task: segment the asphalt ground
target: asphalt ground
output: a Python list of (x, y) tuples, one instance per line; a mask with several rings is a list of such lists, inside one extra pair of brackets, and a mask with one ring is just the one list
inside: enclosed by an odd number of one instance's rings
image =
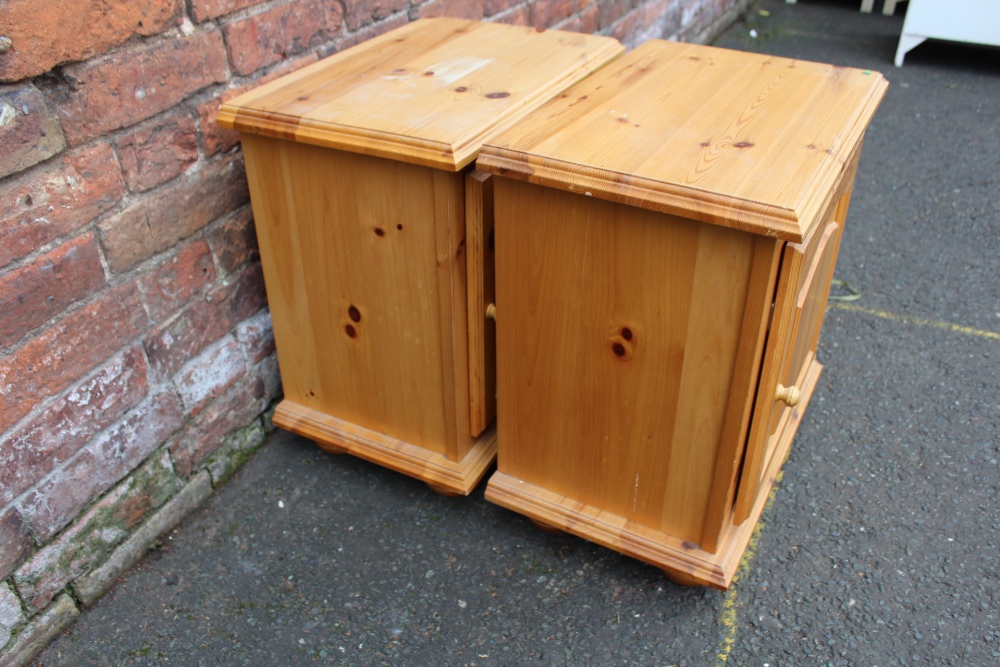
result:
[(526, 519), (485, 502), (482, 485), (468, 498), (443, 498), (414, 480), (350, 457), (325, 455), (305, 440), (279, 431), (232, 479), (36, 660), (36, 665), (624, 665), (651, 666), (1000, 665), (1000, 465), (1000, 49), (930, 41), (911, 52), (900, 70), (891, 65), (903, 18), (857, 13), (858, 2), (787, 4), (764, 0), (716, 41), (718, 45), (882, 71), (892, 85), (868, 133), (836, 273), (862, 293), (859, 301), (834, 303), (827, 313), (820, 356), (826, 367), (784, 470), (733, 587), (727, 592), (673, 585), (658, 570), (576, 538), (539, 532)]

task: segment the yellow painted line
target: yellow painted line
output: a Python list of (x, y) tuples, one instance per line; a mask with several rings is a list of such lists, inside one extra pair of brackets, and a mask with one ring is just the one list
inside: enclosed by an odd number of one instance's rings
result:
[(976, 336), (994, 340), (1000, 340), (1000, 332), (996, 332), (978, 329), (957, 324), (941, 321), (896, 314), (881, 310), (865, 308), (845, 303), (835, 302), (830, 302), (829, 307), (853, 312), (857, 312), (888, 320), (902, 322), (924, 327), (928, 327)]
[[(730, 654), (735, 644), (739, 628), (737, 615), (738, 609), (738, 596), (737, 583), (749, 572), (756, 553), (764, 526), (764, 522), (758, 521), (722, 604), (722, 613), (720, 620), (724, 630), (724, 636), (716, 657), (716, 667), (722, 667), (727, 664)], [(776, 491), (783, 476), (783, 471), (780, 471), (770, 492), (761, 516), (765, 514), (773, 503)]]

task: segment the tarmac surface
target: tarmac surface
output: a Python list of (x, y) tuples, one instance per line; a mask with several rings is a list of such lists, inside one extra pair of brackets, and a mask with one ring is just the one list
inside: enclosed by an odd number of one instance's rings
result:
[(673, 585), (656, 569), (574, 537), (542, 533), (520, 516), (483, 501), (483, 484), (468, 499), (439, 497), (421, 483), (353, 458), (328, 456), (303, 439), (279, 431), (232, 479), (36, 660), (36, 665), (447, 665), (824, 666), (955, 665), (987, 667), (1000, 665), (1000, 215), (1000, 49), (931, 41), (910, 52), (901, 70), (891, 65), (903, 17), (858, 13), (858, 2), (787, 4), (764, 0), (716, 41), (718, 45), (882, 71), (892, 85), (867, 135), (836, 274), (863, 294), (855, 303), (833, 303), (827, 314), (820, 354), (826, 368), (734, 587), (727, 592)]

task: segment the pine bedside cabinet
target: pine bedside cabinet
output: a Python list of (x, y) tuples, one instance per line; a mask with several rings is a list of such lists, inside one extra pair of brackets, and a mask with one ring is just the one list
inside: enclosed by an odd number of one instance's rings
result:
[(279, 426), (312, 439), (327, 451), (352, 454), (415, 477), (445, 494), (469, 494), (495, 456), (495, 429), (487, 427), (495, 411), (491, 335), (482, 316), (468, 317), (468, 299), (484, 299), (484, 252), (488, 252), (488, 181), (471, 169), (484, 137), (504, 128), (624, 51), (612, 38), (443, 18), (417, 21), (370, 40), (231, 100), (220, 109), (219, 125), (240, 131), (284, 391), (273, 421)]
[(494, 179), (498, 404), (498, 468), (487, 486), (487, 498), (543, 524), (564, 530), (660, 567), (676, 582), (728, 588), (820, 374), (815, 352), (863, 136), (888, 84), (878, 73), (665, 41), (651, 41), (579, 83), (482, 147), (477, 168), (502, 177)]

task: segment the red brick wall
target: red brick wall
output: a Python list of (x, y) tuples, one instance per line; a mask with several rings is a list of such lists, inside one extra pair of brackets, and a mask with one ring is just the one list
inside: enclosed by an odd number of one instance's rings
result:
[(238, 138), (213, 123), (221, 100), (419, 17), (447, 15), (613, 35), (629, 47), (654, 36), (703, 42), (732, 19), (744, 0), (343, 0), (5, 0), (0, 11), (0, 103), (0, 664), (18, 664), (79, 613), (76, 601), (64, 592), (67, 586), (87, 605), (143, 550), (134, 540), (164, 528), (224, 479), (264, 436), (267, 408), (281, 392)]

